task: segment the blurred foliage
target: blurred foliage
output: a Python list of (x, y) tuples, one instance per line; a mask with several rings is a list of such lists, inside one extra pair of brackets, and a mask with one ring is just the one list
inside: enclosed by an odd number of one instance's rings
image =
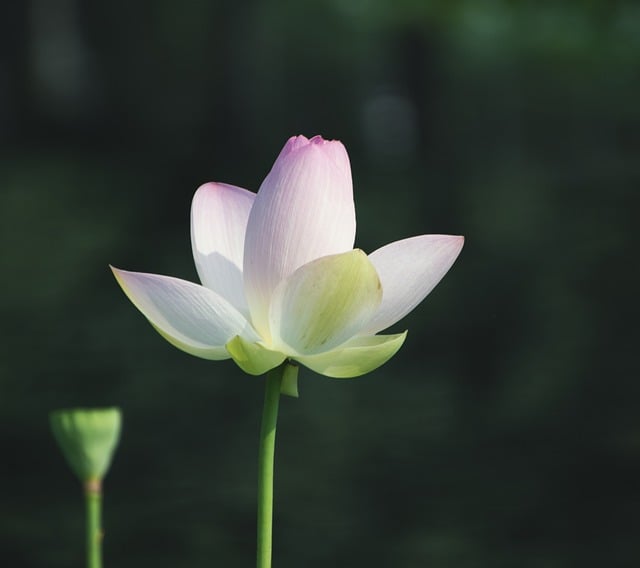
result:
[(486, 567), (556, 568), (637, 565), (640, 560), (637, 519), (640, 502), (640, 426), (637, 346), (637, 260), (640, 165), (640, 4), (600, 0), (555, 2), (383, 0), (123, 2), (34, 0), (6, 4), (0, 21), (0, 240), (1, 278), (0, 427), (0, 564), (23, 567), (81, 565), (83, 513), (76, 497), (79, 490), (57, 452), (47, 426), (47, 412), (58, 407), (119, 405), (126, 419), (122, 442), (105, 487), (106, 566), (252, 566), (254, 555), (256, 462), (263, 380), (245, 376), (231, 363), (211, 363), (186, 356), (163, 341), (123, 297), (106, 265), (196, 279), (190, 253), (188, 220), (191, 195), (200, 183), (218, 179), (256, 190), (286, 138), (299, 133), (343, 139), (351, 155), (359, 226), (358, 245), (368, 251), (392, 240), (420, 233), (463, 233), (468, 240), (459, 261), (431, 297), (396, 328), (411, 330), (404, 348), (390, 363), (360, 380), (334, 381), (301, 371), (299, 400), (283, 400), (277, 452), (275, 554), (277, 566)]

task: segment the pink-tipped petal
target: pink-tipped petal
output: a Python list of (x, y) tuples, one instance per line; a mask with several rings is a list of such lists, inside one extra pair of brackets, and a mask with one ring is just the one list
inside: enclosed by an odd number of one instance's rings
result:
[(249, 214), (255, 198), (255, 194), (242, 188), (220, 183), (208, 183), (201, 186), (194, 195), (191, 211), (191, 235), (193, 255), (199, 277), (204, 286), (216, 292), (228, 301), (242, 313), (248, 316), (248, 309), (244, 293), (242, 276), (245, 234)]
[(276, 159), (276, 163), (284, 158), (289, 154), (298, 149), (309, 144), (310, 140), (303, 135), (299, 135), (290, 137), (285, 144)]
[(373, 252), (369, 257), (376, 269), (381, 280), (383, 291), (382, 303), (372, 319), (361, 332), (361, 334), (373, 334), (387, 328), (401, 319), (418, 305), (431, 291), (449, 270), (462, 249), (464, 238), (460, 236), (438, 235), (424, 235), (393, 242)]
[(246, 320), (231, 304), (214, 292), (196, 284), (172, 277), (120, 270), (112, 267), (113, 273), (123, 290), (132, 302), (166, 340), (182, 350), (199, 357), (216, 360), (226, 359), (230, 357), (224, 345), (236, 335), (240, 335), (252, 341), (259, 339)]
[(249, 217), (245, 242), (244, 271), (245, 291), (253, 323), (264, 337), (268, 337), (268, 314), (271, 297), (277, 285), (301, 266), (319, 257), (351, 250), (355, 239), (355, 212), (353, 200), (351, 175), (348, 157), (343, 145), (337, 141), (326, 141), (319, 137), (308, 140), (303, 137), (295, 137), (288, 141), (260, 188)]

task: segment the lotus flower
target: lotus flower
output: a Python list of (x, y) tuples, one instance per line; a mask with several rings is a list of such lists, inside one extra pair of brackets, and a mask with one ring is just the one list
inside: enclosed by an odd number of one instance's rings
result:
[(398, 351), (407, 334), (377, 335), (415, 308), (449, 270), (463, 246), (463, 236), (424, 235), (393, 242), (368, 255), (354, 247), (356, 225), (350, 165), (346, 150), (340, 142), (301, 136), (289, 138), (257, 193), (222, 183), (206, 183), (197, 190), (191, 208), (191, 234), (193, 254), (201, 285), (172, 277), (112, 269), (125, 294), (167, 341), (190, 354), (211, 360), (233, 359), (244, 371), (258, 376), (288, 360), (295, 361), (323, 375), (342, 378), (358, 376), (379, 367)]

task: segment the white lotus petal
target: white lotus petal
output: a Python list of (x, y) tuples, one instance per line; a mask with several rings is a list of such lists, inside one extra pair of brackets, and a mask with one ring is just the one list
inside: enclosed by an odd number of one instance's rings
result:
[(244, 294), (242, 276), (245, 235), (248, 217), (255, 198), (255, 194), (242, 188), (220, 183), (208, 183), (201, 186), (194, 195), (191, 211), (191, 235), (193, 255), (200, 280), (204, 286), (218, 293), (246, 316), (248, 316), (248, 308)]
[(335, 378), (351, 378), (367, 373), (379, 367), (391, 358), (401, 347), (407, 335), (406, 330), (404, 333), (392, 335), (378, 335), (359, 337), (352, 339), (341, 346), (331, 351), (315, 355), (295, 357), (297, 361), (320, 374)]
[(378, 309), (382, 296), (379, 278), (374, 267), (362, 250), (353, 250), (346, 253), (319, 258), (301, 267), (279, 285), (275, 290), (270, 315), (271, 329), (274, 348), (292, 356), (299, 354), (307, 355), (327, 351), (345, 342), (359, 332)]
[(351, 250), (355, 239), (355, 217), (349, 161), (346, 151), (339, 141), (326, 141), (319, 137), (308, 140), (303, 137), (295, 137), (288, 141), (260, 188), (249, 217), (245, 245), (244, 269), (245, 292), (255, 327), (267, 340), (269, 331), (268, 320), (269, 302), (277, 285), (301, 266), (319, 257)]
[(259, 338), (243, 316), (223, 298), (211, 290), (190, 282), (166, 276), (120, 270), (112, 267), (113, 272), (118, 282), (128, 297), (164, 338), (177, 347), (191, 354), (207, 359), (219, 360), (230, 358), (224, 345), (235, 336), (241, 334), (249, 340), (254, 341)]
[(448, 271), (461, 251), (464, 241), (464, 237), (445, 235), (424, 235), (393, 242), (373, 252), (369, 257), (378, 272), (383, 288), (383, 300), (377, 312), (360, 334), (373, 334), (385, 329), (398, 321), (412, 310), (425, 298)]

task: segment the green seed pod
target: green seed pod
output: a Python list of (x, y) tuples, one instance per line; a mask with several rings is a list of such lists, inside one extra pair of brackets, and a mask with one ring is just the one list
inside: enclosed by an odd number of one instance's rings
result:
[(120, 409), (115, 407), (100, 409), (71, 409), (54, 411), (50, 415), (50, 422), (52, 431), (70, 467), (83, 483), (99, 483), (106, 474), (111, 462), (112, 456), (119, 441), (122, 420)]

